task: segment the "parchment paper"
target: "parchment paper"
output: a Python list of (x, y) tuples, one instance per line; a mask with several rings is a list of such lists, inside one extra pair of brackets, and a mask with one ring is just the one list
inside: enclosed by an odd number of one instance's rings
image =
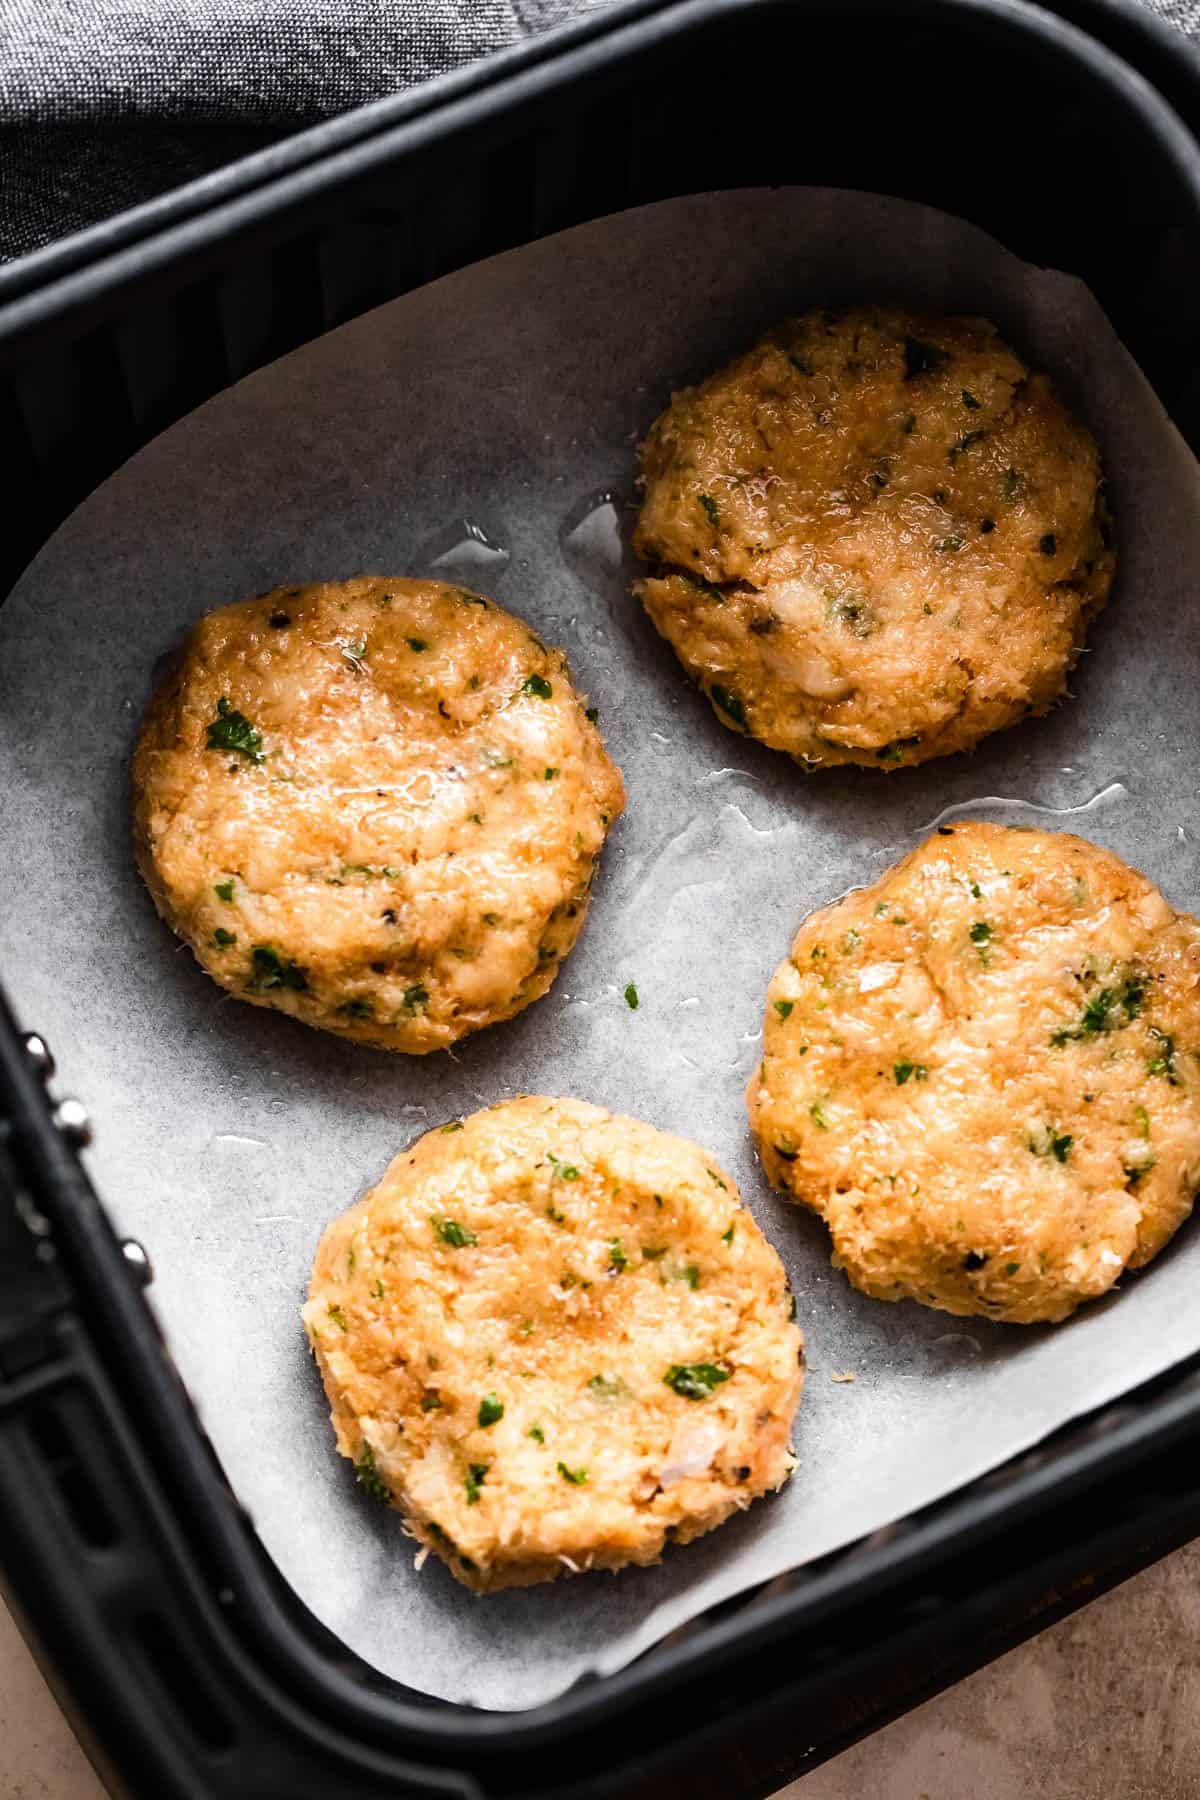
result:
[[(1027, 268), (966, 224), (906, 203), (831, 191), (781, 189), (689, 198), (598, 222), (464, 271), (340, 329), (225, 393), (152, 444), (84, 504), (39, 556), (0, 615), (1, 968), (25, 1023), (48, 1035), (67, 1090), (85, 1097), (99, 1123), (90, 1169), (120, 1225), (145, 1239), (158, 1273), (153, 1295), (207, 1427), (270, 1552), (303, 1598), (356, 1652), (419, 1690), (502, 1709), (543, 1701), (587, 1671), (613, 1670), (706, 1605), (843, 1544), (943, 1494), (1200, 1346), (1200, 1236), (1190, 1227), (1150, 1270), (1064, 1327), (1007, 1329), (859, 1298), (830, 1266), (823, 1227), (771, 1195), (750, 1150), (741, 1091), (757, 1053), (764, 985), (805, 911), (878, 874), (943, 808), (1000, 795), (976, 810), (1077, 828), (1146, 869), (1176, 904), (1197, 902), (1194, 585), (1200, 558), (1198, 469), (1086, 291), (1072, 279)], [(652, 1569), (476, 1600), (431, 1560), (419, 1575), (397, 1519), (360, 1495), (333, 1442), (296, 1311), (319, 1232), (424, 1125), (523, 1090), (574, 1093), (698, 1138), (726, 1163), (790, 1269), (812, 1367), (798, 1423), (799, 1470), (786, 1492)], [(155, 918), (128, 851), (127, 757), (156, 662), (200, 611), (280, 582), (436, 568), (479, 583), (567, 649), (630, 785), (630, 806), (607, 851), (588, 929), (547, 1000), (449, 1055), (411, 1060), (358, 1049), (224, 998)], [(722, 729), (629, 597), (618, 537), (633, 478), (633, 443), (675, 387), (705, 372), (790, 309), (860, 295), (989, 313), (1032, 359), (1053, 371), (1101, 439), (1120, 533), (1120, 580), (1063, 707), (960, 756), (894, 775), (852, 769), (811, 775)]]

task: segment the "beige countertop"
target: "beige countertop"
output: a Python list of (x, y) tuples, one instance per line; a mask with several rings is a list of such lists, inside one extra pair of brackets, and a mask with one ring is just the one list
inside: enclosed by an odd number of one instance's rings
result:
[[(1200, 1547), (1199, 1543), (1185, 1548), (787, 1789), (788, 1800), (1200, 1800)], [(105, 1794), (77, 1745), (7, 1614), (0, 1607), (0, 1800), (105, 1800)]]

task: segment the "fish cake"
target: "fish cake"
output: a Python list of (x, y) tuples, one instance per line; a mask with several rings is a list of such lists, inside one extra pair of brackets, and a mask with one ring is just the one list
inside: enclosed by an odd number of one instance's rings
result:
[(986, 320), (860, 307), (809, 312), (780, 326), (728, 366), (674, 397), (641, 446), (643, 498), (633, 544), (652, 571), (636, 587), (655, 625), (704, 689), (723, 723), (789, 753), (807, 767), (849, 762), (889, 770), (962, 750), (1031, 713), (1044, 713), (1062, 693), (1091, 619), (1105, 603), (1114, 568), (1098, 447), (1042, 374), (1031, 373)]
[(569, 1572), (656, 1562), (669, 1538), (682, 1543), (706, 1532), (786, 1480), (794, 1464), (788, 1440), (802, 1382), (802, 1342), (782, 1264), (742, 1204), (733, 1180), (697, 1145), (577, 1100), (526, 1096), (432, 1130), (396, 1157), (375, 1189), (327, 1228), (317, 1252), (304, 1319), (330, 1402), (337, 1445), (369, 1492), (400, 1510), (409, 1531), (477, 1592), (535, 1583)]
[(1200, 1178), (1200, 920), (1175, 911), (1153, 884), (1109, 851), (1069, 834), (970, 821), (948, 824), (873, 884), (807, 917), (768, 988), (762, 1062), (748, 1089), (749, 1114), (767, 1174), (787, 1196), (818, 1211), (830, 1229), (836, 1263), (864, 1293), (886, 1300), (910, 1298), (947, 1312), (1022, 1323), (1061, 1320), (1155, 1256), (1190, 1214)]
[(624, 803), (623, 783), (560, 651), (546, 648), (525, 623), (480, 595), (436, 581), (366, 578), (280, 590), (210, 613), (194, 628), (174, 671), (151, 701), (132, 764), (137, 861), (159, 911), (216, 981), (238, 997), (378, 1048), (420, 1054), (448, 1047), (467, 1034), (517, 1013), (547, 990), (583, 926), (596, 859)]

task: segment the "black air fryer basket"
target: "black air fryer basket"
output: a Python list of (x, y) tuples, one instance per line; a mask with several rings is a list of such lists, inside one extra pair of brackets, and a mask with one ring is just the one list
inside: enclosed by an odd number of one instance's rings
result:
[[(534, 1712), (497, 1715), (430, 1699), (383, 1678), (349, 1652), (303, 1608), (264, 1553), (204, 1437), (143, 1295), (150, 1267), (141, 1247), (118, 1241), (80, 1165), (84, 1109), (50, 1093), (54, 1065), (31, 1020), (0, 1013), (0, 1564), (8, 1596), (112, 1789), (149, 1799), (296, 1800), (444, 1794), (514, 1796), (762, 1795), (1200, 1530), (1200, 1370), (1186, 1364), (921, 1515), (708, 1614), (614, 1677), (587, 1680)], [(1003, 0), (640, 0), (401, 99), (362, 109), (0, 272), (0, 378), (8, 468), (4, 591), (76, 503), (163, 427), (256, 368), (362, 311), (467, 263), (604, 214), (685, 193), (744, 186), (814, 184), (892, 193), (968, 217), (1026, 260), (1072, 271), (1091, 287), (1193, 449), (1200, 445), (1200, 63), (1184, 40), (1122, 0), (1059, 0), (1053, 11)]]

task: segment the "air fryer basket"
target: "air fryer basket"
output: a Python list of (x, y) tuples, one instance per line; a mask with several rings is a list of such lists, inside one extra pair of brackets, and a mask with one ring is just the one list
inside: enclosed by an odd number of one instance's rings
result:
[[(49, 1054), (3, 1011), (0, 1025), (0, 1561), (7, 1589), (116, 1789), (141, 1796), (544, 1795), (766, 1792), (1200, 1529), (1200, 1385), (1187, 1365), (927, 1512), (693, 1623), (631, 1667), (524, 1715), (489, 1715), (410, 1693), (358, 1662), (302, 1608), (263, 1553), (202, 1435), (143, 1296), (146, 1256), (117, 1240), (79, 1164), (80, 1111), (48, 1097)], [(478, 258), (602, 214), (691, 191), (800, 181), (891, 192), (970, 217), (1026, 259), (1072, 270), (1092, 287), (1192, 447), (1200, 449), (1200, 317), (1191, 301), (1200, 271), (1200, 71), (1185, 43), (1117, 0), (1063, 0), (1054, 14), (1011, 0), (791, 0), (641, 0), (401, 100), (379, 103), (0, 273), (0, 391), (10, 455), (6, 587), (75, 504), (153, 434), (245, 373), (368, 307)]]

